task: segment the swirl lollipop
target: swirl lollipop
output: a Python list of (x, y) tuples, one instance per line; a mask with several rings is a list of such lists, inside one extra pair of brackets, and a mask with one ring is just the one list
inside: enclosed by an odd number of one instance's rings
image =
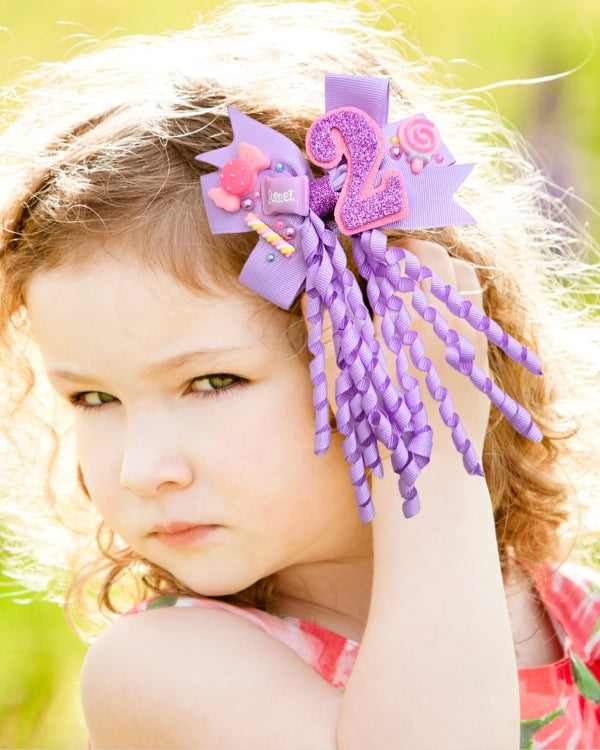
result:
[(397, 130), (398, 143), (406, 154), (413, 172), (418, 174), (431, 159), (432, 155), (436, 153), (441, 143), (440, 135), (435, 124), (422, 115), (416, 115), (400, 122)]

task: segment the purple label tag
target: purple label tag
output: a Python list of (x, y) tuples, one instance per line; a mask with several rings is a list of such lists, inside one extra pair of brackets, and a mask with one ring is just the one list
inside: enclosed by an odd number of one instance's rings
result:
[(288, 176), (277, 177), (265, 176), (261, 183), (260, 190), (262, 198), (262, 207), (264, 215), (293, 214), (305, 217), (309, 212), (309, 181), (306, 175), (286, 177)]

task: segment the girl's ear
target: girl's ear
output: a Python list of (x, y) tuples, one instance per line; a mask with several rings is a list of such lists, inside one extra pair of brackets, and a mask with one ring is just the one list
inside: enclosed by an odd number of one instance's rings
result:
[[(331, 318), (327, 310), (325, 310), (323, 316), (323, 331), (321, 340), (324, 348), (325, 364), (325, 373), (327, 380), (327, 386), (328, 400), (330, 405), (330, 409), (334, 414), (337, 410), (335, 398), (335, 385), (337, 377), (340, 371), (337, 365), (333, 340), (333, 334)], [(301, 299), (301, 307), (305, 324), (308, 332), (310, 329), (311, 325), (307, 318), (308, 295), (304, 292)]]

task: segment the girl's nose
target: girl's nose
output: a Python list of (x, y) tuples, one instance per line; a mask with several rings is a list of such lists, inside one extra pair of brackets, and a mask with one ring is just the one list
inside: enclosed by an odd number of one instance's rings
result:
[(181, 439), (177, 439), (177, 431), (163, 420), (153, 419), (146, 415), (142, 418), (129, 421), (124, 441), (121, 466), (120, 483), (122, 487), (139, 496), (151, 498), (159, 496), (163, 491), (185, 488), (193, 482), (194, 476), (192, 466), (181, 444)]

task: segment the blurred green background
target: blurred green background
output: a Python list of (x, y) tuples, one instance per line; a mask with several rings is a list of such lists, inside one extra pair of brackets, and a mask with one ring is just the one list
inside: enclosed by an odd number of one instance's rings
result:
[[(453, 0), (452, 4), (435, 0), (418, 0), (406, 5), (384, 1), (378, 5), (388, 10), (385, 28), (401, 23), (426, 53), (453, 62), (448, 69), (462, 87), (480, 87), (501, 81), (547, 77), (573, 70), (571, 75), (537, 85), (511, 85), (493, 90), (496, 107), (533, 142), (539, 159), (563, 191), (572, 188), (588, 205), (571, 199), (571, 208), (599, 237), (600, 173), (600, 97), (597, 90), (600, 79), (600, 0)], [(7, 584), (0, 576), (0, 748), (84, 748), (86, 740), (77, 697), (79, 668), (86, 649), (70, 630), (58, 606), (43, 602), (23, 605), (1, 595)], [(193, 0), (0, 0), (0, 83), (5, 83), (36, 62), (61, 59), (84, 37), (104, 38), (127, 33), (150, 33), (190, 26), (199, 13), (218, 6), (220, 2)]]

